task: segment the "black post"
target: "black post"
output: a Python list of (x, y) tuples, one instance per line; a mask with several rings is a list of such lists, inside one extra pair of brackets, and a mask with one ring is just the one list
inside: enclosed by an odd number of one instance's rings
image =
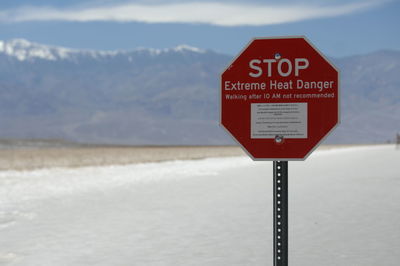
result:
[(274, 244), (273, 242), (274, 250), (274, 261), (273, 266), (288, 266), (288, 161), (274, 161), (273, 164), (274, 181), (273, 190), (274, 205), (273, 209), (274, 229)]

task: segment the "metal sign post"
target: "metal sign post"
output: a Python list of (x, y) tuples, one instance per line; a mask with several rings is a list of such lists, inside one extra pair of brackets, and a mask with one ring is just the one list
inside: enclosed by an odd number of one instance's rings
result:
[(273, 183), (274, 181), (273, 190), (273, 224), (274, 228), (273, 232), (274, 244), (273, 242), (274, 251), (273, 249), (274, 255), (273, 259), (274, 263), (273, 266), (288, 266), (288, 161), (273, 161)]

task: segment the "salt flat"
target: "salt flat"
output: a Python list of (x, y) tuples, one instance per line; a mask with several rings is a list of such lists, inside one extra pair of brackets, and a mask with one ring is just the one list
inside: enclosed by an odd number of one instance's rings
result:
[[(74, 168), (56, 167), (28, 170), (0, 170), (0, 265), (25, 265), (29, 266), (66, 265), (216, 265), (272, 265), (272, 162), (254, 162), (244, 156), (194, 160), (120, 165), (90, 166)], [(289, 265), (398, 266), (400, 261), (400, 152), (392, 145), (379, 145), (325, 150), (315, 152), (304, 162), (289, 162), (289, 242)]]

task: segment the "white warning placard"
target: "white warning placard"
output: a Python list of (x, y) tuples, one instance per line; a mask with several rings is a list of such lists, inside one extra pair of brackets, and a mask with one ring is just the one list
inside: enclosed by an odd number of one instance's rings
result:
[(307, 103), (303, 102), (298, 103), (251, 103), (251, 139), (269, 139), (274, 138), (277, 136), (282, 136), (285, 138), (298, 138), (302, 139), (307, 138)]

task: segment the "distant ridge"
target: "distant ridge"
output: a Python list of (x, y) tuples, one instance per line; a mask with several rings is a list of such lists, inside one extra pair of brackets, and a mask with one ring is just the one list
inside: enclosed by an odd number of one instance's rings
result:
[[(231, 56), (183, 45), (168, 49), (154, 49), (140, 48), (129, 51), (100, 51), (80, 50), (37, 44), (21, 39), (0, 42), (0, 138), (37, 138), (64, 139), (82, 143), (145, 145), (212, 145), (233, 144), (232, 140), (219, 126), (219, 78), (222, 71), (232, 59)], [(327, 141), (331, 143), (379, 143), (391, 141), (400, 129), (400, 51), (379, 51), (374, 53), (336, 59), (332, 59), (341, 72), (341, 109), (342, 123)]]

